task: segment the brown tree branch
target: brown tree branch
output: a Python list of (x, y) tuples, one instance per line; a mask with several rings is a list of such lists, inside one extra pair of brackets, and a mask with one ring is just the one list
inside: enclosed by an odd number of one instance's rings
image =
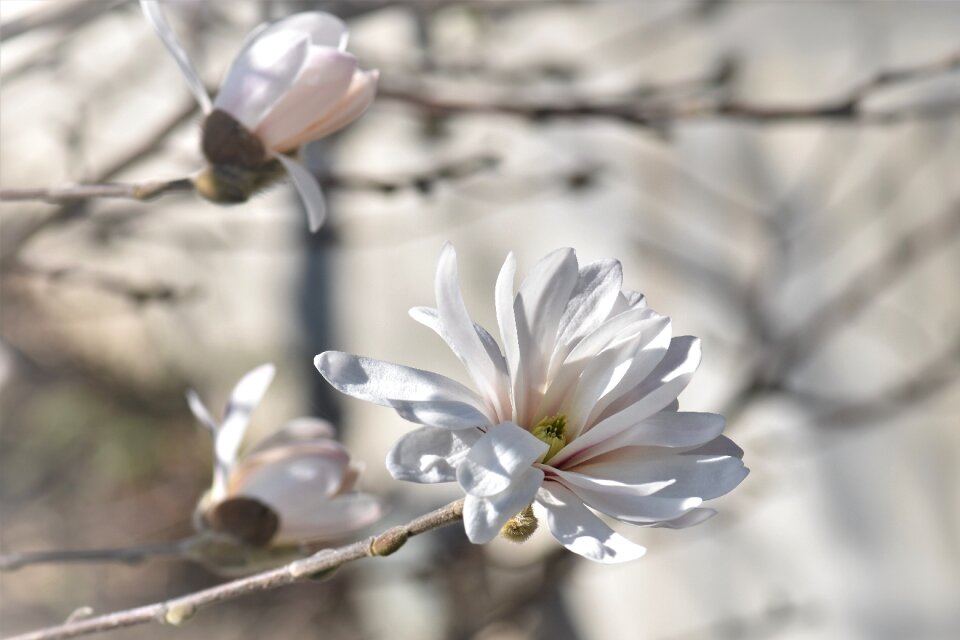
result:
[(188, 177), (169, 181), (156, 181), (137, 183), (114, 183), (91, 185), (76, 185), (60, 187), (15, 189), (17, 188), (0, 189), (0, 202), (31, 201), (42, 201), (56, 203), (98, 198), (119, 198), (145, 201), (176, 192), (192, 191), (194, 187)]
[(363, 558), (389, 555), (401, 548), (408, 538), (435, 529), (454, 523), (462, 518), (463, 503), (461, 499), (415, 519), (406, 524), (392, 528), (379, 535), (337, 548), (324, 550), (314, 555), (277, 568), (177, 598), (131, 609), (78, 620), (12, 637), (7, 640), (53, 640), (81, 636), (154, 622), (177, 625), (186, 621), (199, 609), (245, 595), (295, 583), (316, 575), (328, 573), (347, 563)]

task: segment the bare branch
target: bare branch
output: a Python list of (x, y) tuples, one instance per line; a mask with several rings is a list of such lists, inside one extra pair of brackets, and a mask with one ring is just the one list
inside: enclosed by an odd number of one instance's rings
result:
[[(840, 98), (821, 103), (779, 106), (758, 104), (727, 98), (717, 91), (730, 74), (716, 74), (699, 82), (703, 95), (679, 99), (666, 96), (677, 88), (670, 86), (659, 89), (647, 87), (606, 99), (590, 97), (569, 97), (565, 99), (480, 99), (432, 94), (417, 83), (405, 85), (382, 82), (378, 97), (407, 103), (435, 116), (469, 113), (505, 113), (534, 119), (553, 118), (597, 117), (611, 118), (642, 126), (655, 127), (681, 120), (724, 118), (760, 123), (771, 123), (804, 120), (830, 120), (885, 124), (909, 118), (939, 117), (960, 110), (960, 103), (951, 102), (886, 110), (867, 110), (863, 108), (866, 100), (878, 90), (918, 80), (947, 75), (960, 70), (960, 50), (946, 57), (921, 65), (880, 72), (866, 81), (855, 86)], [(682, 83), (688, 90), (698, 83)]]
[(186, 539), (174, 542), (132, 547), (78, 550), (59, 550), (35, 552), (12, 553), (0, 555), (0, 571), (14, 571), (30, 565), (66, 563), (92, 563), (111, 562), (129, 564), (135, 564), (151, 558), (182, 558), (192, 539)]
[(97, 198), (119, 198), (145, 201), (176, 192), (193, 191), (193, 184), (187, 177), (170, 181), (156, 181), (128, 184), (116, 183), (93, 185), (81, 185), (46, 188), (0, 189), (0, 201), (43, 201), (55, 203)]
[(456, 522), (462, 518), (463, 503), (461, 499), (415, 519), (405, 525), (394, 527), (377, 536), (334, 549), (324, 550), (310, 557), (293, 562), (276, 569), (270, 570), (177, 598), (153, 604), (70, 622), (13, 637), (7, 640), (54, 640), (86, 635), (154, 622), (178, 625), (186, 621), (199, 609), (255, 592), (267, 590), (295, 583), (319, 574), (326, 574), (349, 562), (363, 558), (389, 555), (401, 548), (408, 538)]

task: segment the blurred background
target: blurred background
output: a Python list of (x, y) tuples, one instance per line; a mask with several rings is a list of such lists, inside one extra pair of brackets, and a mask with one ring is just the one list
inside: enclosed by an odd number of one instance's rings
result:
[[(683, 409), (723, 412), (752, 472), (737, 491), (712, 503), (721, 514), (702, 526), (680, 531), (624, 528), (649, 554), (633, 564), (601, 567), (564, 551), (543, 531), (524, 544), (469, 545), (460, 526), (419, 536), (392, 558), (354, 563), (329, 580), (275, 590), (201, 611), (183, 630), (151, 625), (113, 633), (116, 638), (534, 639), (931, 639), (960, 637), (960, 52), (960, 4), (955, 2), (650, 0), (645, 2), (428, 0), (327, 2), (170, 0), (165, 10), (210, 86), (215, 86), (246, 33), (258, 23), (305, 10), (328, 10), (346, 19), (361, 67), (382, 70), (380, 97), (366, 116), (340, 134), (307, 148), (309, 164), (326, 186), (330, 219), (311, 237), (294, 188), (283, 184), (241, 206), (222, 208), (185, 193), (153, 201), (5, 202), (0, 205), (0, 553), (156, 544), (189, 535), (192, 507), (209, 484), (210, 437), (192, 420), (182, 394), (191, 387), (218, 410), (238, 377), (261, 362), (276, 362), (279, 376), (253, 419), (254, 440), (300, 414), (326, 416), (366, 469), (360, 487), (385, 497), (389, 513), (372, 531), (398, 524), (457, 497), (455, 487), (399, 484), (381, 463), (393, 442), (410, 428), (390, 411), (332, 394), (312, 365), (313, 355), (331, 347), (465, 378), (459, 364), (435, 335), (406, 317), (408, 307), (433, 304), (433, 271), (443, 242), (456, 244), (468, 308), (481, 324), (494, 329), (493, 284), (506, 252), (516, 252), (521, 274), (552, 248), (574, 246), (582, 263), (611, 256), (624, 262), (625, 287), (643, 291), (653, 309), (672, 316), (676, 333), (703, 337), (705, 361), (681, 400)], [(131, 0), (1, 0), (0, 13), (0, 188), (175, 179), (199, 169), (199, 113), (176, 67)], [(222, 578), (190, 562), (152, 561), (137, 565), (40, 565), (0, 574), (0, 632), (10, 634), (61, 622), (80, 606), (107, 613), (218, 584)]]

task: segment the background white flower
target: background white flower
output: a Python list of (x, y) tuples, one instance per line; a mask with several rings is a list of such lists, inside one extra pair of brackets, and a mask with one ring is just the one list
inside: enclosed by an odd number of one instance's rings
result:
[(214, 439), (214, 470), (212, 487), (201, 501), (196, 514), (196, 527), (229, 534), (248, 544), (256, 546), (279, 546), (336, 540), (376, 521), (382, 514), (381, 503), (374, 496), (353, 491), (362, 468), (334, 438), (334, 431), (327, 421), (311, 418), (299, 418), (288, 423), (241, 457), (238, 452), (251, 416), (274, 376), (273, 365), (262, 365), (245, 375), (233, 389), (222, 420), (216, 421), (195, 392), (189, 390), (187, 397), (191, 410), (199, 421), (209, 429)]
[(699, 504), (733, 490), (747, 474), (740, 448), (721, 434), (725, 420), (717, 414), (680, 412), (676, 400), (700, 363), (700, 340), (688, 336), (672, 337), (670, 320), (648, 308), (642, 295), (622, 289), (622, 270), (618, 260), (603, 260), (580, 267), (573, 249), (560, 249), (540, 260), (513, 296), (515, 259), (509, 255), (496, 283), (496, 307), (503, 352), (490, 334), (470, 319), (459, 288), (455, 252), (449, 243), (442, 251), (436, 275), (437, 309), (413, 308), (410, 315), (439, 334), (465, 365), (478, 391), (438, 374), (339, 352), (324, 352), (314, 362), (333, 387), (352, 396), (394, 408), (402, 418), (424, 425), (401, 438), (388, 455), (387, 466), (394, 478), (419, 482), (457, 481), (465, 491), (464, 520), (468, 537), (479, 544), (491, 540), (503, 526), (534, 500), (545, 509), (550, 532), (568, 549), (598, 562), (620, 562), (640, 557), (646, 550), (614, 532), (590, 508), (631, 524), (680, 528), (700, 523), (716, 513)]
[(277, 161), (292, 179), (306, 206), (311, 230), (315, 231), (321, 226), (326, 214), (323, 196), (315, 179), (305, 167), (288, 155), (307, 142), (321, 138), (345, 126), (361, 115), (374, 100), (379, 72), (358, 69), (356, 58), (345, 51), (348, 38), (346, 26), (335, 16), (320, 11), (295, 14), (270, 25), (262, 24), (250, 34), (230, 67), (215, 99), (211, 102), (202, 82), (155, 0), (140, 0), (144, 13), (178, 64), (206, 116), (202, 145), (204, 154), (213, 166), (195, 179), (196, 190), (210, 199), (220, 202), (242, 202), (272, 179)]

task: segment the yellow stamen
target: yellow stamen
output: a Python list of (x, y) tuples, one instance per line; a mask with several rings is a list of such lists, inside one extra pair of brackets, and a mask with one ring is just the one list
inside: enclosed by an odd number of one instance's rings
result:
[(532, 435), (549, 445), (549, 448), (542, 461), (546, 462), (562, 449), (566, 443), (565, 429), (567, 419), (563, 414), (551, 417), (547, 417), (541, 420), (532, 430)]

